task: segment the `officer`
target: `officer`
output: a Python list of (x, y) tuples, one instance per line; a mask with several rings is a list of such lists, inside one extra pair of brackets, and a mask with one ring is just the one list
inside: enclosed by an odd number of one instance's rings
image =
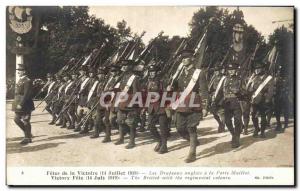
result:
[[(258, 137), (258, 133), (260, 132), (260, 136), (261, 138), (265, 138), (265, 130), (267, 125), (266, 112), (271, 102), (273, 91), (273, 87), (272, 83), (268, 82), (269, 83), (265, 83), (267, 79), (268, 75), (265, 71), (265, 64), (261, 63), (262, 62), (257, 62), (254, 66), (254, 76), (252, 81), (249, 86), (249, 89), (248, 89), (252, 96), (251, 100), (252, 112), (251, 114), (252, 118), (253, 125), (255, 129), (253, 135), (253, 137)], [(261, 128), (259, 128), (259, 124), (258, 115), (260, 115), (261, 119)]]
[(125, 133), (129, 131), (130, 136), (130, 140), (128, 144), (125, 148), (128, 149), (135, 147), (135, 141), (136, 133), (137, 121), (139, 110), (139, 108), (134, 105), (131, 106), (129, 105), (134, 95), (138, 92), (140, 92), (139, 78), (138, 75), (137, 75), (133, 73), (134, 65), (134, 60), (123, 60), (121, 64), (122, 64), (122, 69), (121, 69), (124, 73), (124, 75), (120, 81), (120, 88), (119, 86), (120, 91), (119, 92), (128, 96), (126, 101), (121, 101), (123, 102), (118, 103), (118, 99), (122, 99), (121, 95), (117, 98), (115, 106), (116, 105), (118, 110), (117, 115), (117, 122), (119, 126), (119, 138), (117, 142), (114, 144), (118, 145), (124, 143), (124, 139)]
[[(190, 148), (189, 153), (185, 161), (187, 164), (196, 160), (196, 148), (198, 144), (197, 135), (197, 127), (201, 119), (201, 110), (204, 116), (208, 115), (207, 114), (208, 92), (208, 84), (206, 78), (206, 71), (203, 69), (196, 69), (193, 62), (193, 55), (194, 51), (190, 50), (184, 50), (181, 52), (182, 62), (183, 66), (179, 74), (174, 81), (172, 88), (174, 92), (186, 92), (186, 94), (179, 95), (177, 101), (171, 104), (172, 109), (176, 111), (175, 115), (177, 132), (185, 139), (190, 140)], [(194, 107), (193, 105), (199, 105), (201, 106)], [(191, 103), (195, 103), (191, 105)]]
[[(162, 83), (161, 78), (157, 73), (157, 72), (159, 68), (153, 63), (149, 68), (149, 78), (146, 88), (147, 86), (147, 92), (150, 93), (156, 93), (161, 97), (155, 102), (150, 102), (149, 106), (147, 105), (146, 104), (148, 115), (148, 127), (150, 130), (156, 141), (158, 142), (154, 149), (154, 151), (160, 153), (158, 154), (162, 154), (168, 152), (167, 146), (168, 128), (168, 121), (167, 116), (165, 110), (165, 108), (160, 105), (161, 98), (163, 91), (163, 81)], [(157, 122), (159, 124), (160, 134), (158, 131), (156, 126)], [(152, 95), (148, 94), (147, 97)], [(146, 98), (149, 99), (148, 97)]]
[(30, 123), (31, 113), (34, 109), (34, 104), (32, 98), (32, 81), (26, 74), (25, 70), (24, 65), (20, 65), (17, 71), (20, 77), (20, 78), (16, 85), (15, 93), (15, 97), (12, 108), (15, 113), (14, 121), (21, 129), (24, 133), (24, 139), (19, 143), (24, 145), (32, 142), (31, 125)]

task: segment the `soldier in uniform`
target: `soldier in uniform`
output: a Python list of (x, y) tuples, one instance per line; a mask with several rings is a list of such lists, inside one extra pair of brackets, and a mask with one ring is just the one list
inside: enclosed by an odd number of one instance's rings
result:
[[(227, 65), (227, 74), (222, 87), (222, 91), (224, 100), (224, 107), (225, 119), (225, 123), (232, 136), (232, 142), (231, 140), (232, 148), (236, 148), (240, 146), (240, 140), (239, 142), (242, 125), (242, 109), (240, 103), (240, 99), (243, 92), (241, 88), (241, 79), (239, 75), (237, 74), (238, 72), (238, 65), (234, 65), (230, 63), (230, 64)], [(233, 126), (232, 119), (233, 117), (234, 119), (234, 124)]]
[(88, 94), (87, 85), (88, 84), (90, 80), (88, 72), (88, 68), (86, 66), (82, 66), (79, 70), (80, 75), (79, 77), (80, 81), (79, 79), (80, 86), (79, 84), (79, 90), (77, 96), (78, 96), (77, 115), (77, 123), (76, 123), (74, 131), (76, 132), (80, 132), (83, 128), (81, 128), (82, 122), (82, 120), (86, 113), (87, 113), (86, 104)]
[[(103, 90), (107, 80), (107, 71), (105, 67), (102, 66), (98, 68), (97, 76), (98, 82), (96, 89), (95, 87), (95, 92), (92, 94), (95, 94), (95, 98), (96, 98), (94, 101), (90, 102), (92, 106), (91, 107), (95, 106), (97, 103), (96, 110), (96, 114), (95, 118), (94, 131), (93, 135), (91, 135), (91, 138), (98, 138), (101, 131), (103, 131), (105, 128), (104, 120), (105, 112), (105, 107), (102, 106), (100, 102), (100, 98), (103, 92)], [(106, 134), (106, 136), (103, 142), (109, 142), (110, 140), (110, 130), (109, 132), (105, 132)]]
[(20, 65), (17, 71), (20, 77), (19, 81), (17, 82), (15, 92), (15, 97), (12, 108), (15, 113), (14, 121), (21, 129), (24, 133), (24, 139), (19, 143), (22, 144), (27, 144), (32, 142), (31, 125), (30, 123), (31, 113), (34, 109), (34, 104), (32, 98), (32, 80), (26, 75), (24, 65)]
[(68, 117), (67, 113), (64, 109), (63, 111), (64, 108), (63, 108), (66, 102), (65, 90), (68, 84), (69, 82), (70, 84), (70, 76), (67, 74), (63, 76), (62, 82), (63, 82), (61, 86), (59, 87), (57, 96), (57, 100), (58, 108), (60, 108), (59, 116), (59, 123), (55, 125), (60, 126), (62, 127), (60, 128), (64, 128), (68, 127), (66, 125), (69, 120)]
[[(88, 100), (88, 95), (90, 91), (96, 82), (97, 81), (96, 76), (96, 70), (93, 68), (92, 67), (89, 71), (89, 79), (87, 83), (83, 89), (81, 90), (82, 98), (82, 106), (86, 108), (87, 108), (86, 114), (89, 112), (94, 112), (92, 111), (91, 110), (91, 106), (93, 106), (89, 104), (95, 102), (96, 97), (95, 96)], [(91, 131), (94, 125), (93, 115), (91, 113), (86, 120), (81, 123), (83, 123), (81, 129), (80, 134), (84, 134), (89, 132), (90, 129)]]
[[(281, 66), (276, 74), (275, 81), (275, 87), (274, 106), (274, 111), (277, 125), (275, 130), (279, 132), (283, 132), (285, 128), (288, 128), (289, 112), (290, 112), (289, 105), (290, 105), (289, 100), (290, 88), (289, 90), (290, 84), (288, 80), (288, 76), (284, 71), (282, 67)], [(282, 113), (284, 117), (284, 129), (282, 129), (282, 123), (280, 119), (281, 115)]]
[[(167, 146), (168, 130), (168, 121), (166, 113), (164, 107), (161, 107), (160, 102), (161, 99), (154, 102), (150, 102), (150, 104), (148, 108), (147, 107), (148, 117), (148, 128), (154, 137), (157, 142), (158, 142), (154, 149), (154, 151), (160, 153), (158, 154), (162, 154), (168, 152)], [(161, 98), (163, 91), (163, 83), (161, 80), (159, 75), (157, 74), (158, 68), (155, 64), (149, 66), (149, 78), (147, 86), (147, 92), (149, 93), (154, 92), (160, 95)], [(156, 126), (155, 126), (158, 122), (159, 124), (160, 134), (158, 131)]]
[[(208, 115), (207, 114), (208, 92), (208, 84), (206, 78), (206, 71), (201, 69), (201, 70), (195, 68), (192, 58), (194, 52), (191, 50), (185, 50), (181, 52), (183, 66), (179, 74), (175, 80), (172, 87), (173, 91), (180, 93), (185, 92), (183, 91), (189, 92), (183, 100), (184, 106), (179, 105), (174, 107), (174, 101), (172, 104), (172, 109), (176, 111), (175, 115), (177, 132), (185, 139), (190, 140), (190, 148), (189, 153), (185, 161), (187, 164), (196, 160), (196, 148), (199, 143), (197, 137), (197, 127), (201, 119), (201, 110), (204, 116)], [(200, 105), (200, 107), (189, 107), (192, 99), (192, 103)], [(179, 93), (179, 97), (178, 101), (182, 99)], [(191, 83), (193, 83), (193, 86), (187, 86)]]
[[(266, 112), (271, 102), (273, 91), (273, 87), (270, 81), (269, 83), (268, 83), (263, 86), (265, 81), (268, 76), (268, 75), (265, 71), (265, 65), (260, 62), (256, 62), (254, 66), (255, 71), (254, 69), (255, 74), (252, 81), (249, 86), (249, 91), (252, 96), (251, 104), (252, 108), (252, 112), (251, 114), (254, 128), (255, 128), (253, 135), (254, 137), (258, 137), (258, 133), (261, 132), (260, 136), (262, 137), (260, 138), (265, 138), (265, 130), (267, 125)], [(259, 128), (259, 124), (258, 115), (260, 115), (261, 119), (261, 128)], [(258, 92), (261, 86), (262, 87), (263, 87), (260, 92)]]
[(46, 107), (45, 108), (48, 113), (52, 115), (52, 105), (50, 101), (49, 100), (48, 96), (49, 92), (53, 86), (55, 82), (54, 80), (54, 76), (52, 74), (48, 73), (47, 74), (47, 81), (46, 86), (41, 89), (41, 92), (44, 92), (48, 86), (48, 88), (47, 95), (45, 96), (47, 96), (45, 100), (46, 104)]
[(218, 123), (218, 132), (221, 133), (225, 131), (225, 124), (224, 110), (222, 106), (223, 102), (223, 99), (219, 99), (221, 100), (217, 103), (215, 102), (214, 97), (215, 93), (217, 90), (219, 83), (224, 75), (223, 71), (222, 73), (223, 68), (219, 65), (217, 65), (214, 69), (214, 74), (212, 78), (211, 82), (208, 87), (209, 88), (209, 92), (211, 95), (210, 97), (212, 98), (211, 103), (211, 112)]
[(111, 140), (111, 128), (118, 129), (117, 118), (117, 110), (114, 106), (115, 95), (119, 89), (120, 82), (119, 84), (119, 82), (122, 77), (122, 76), (119, 65), (114, 64), (110, 66), (109, 76), (110, 76), (107, 81), (105, 87), (104, 85), (103, 93), (114, 93), (114, 95), (107, 95), (104, 99), (105, 104), (111, 104), (111, 106), (105, 108), (104, 125), (105, 123), (105, 138), (102, 142), (110, 142)]
[(50, 102), (50, 103), (52, 106), (52, 121), (48, 124), (50, 125), (54, 125), (57, 120), (57, 116), (59, 112), (60, 108), (58, 108), (58, 105), (56, 101), (59, 87), (62, 85), (62, 81), (60, 76), (56, 75), (55, 76), (55, 82), (53, 86), (49, 92), (46, 98), (46, 102)]
[(79, 74), (75, 71), (73, 72), (72, 72), (70, 81), (66, 87), (65, 90), (65, 107), (67, 107), (66, 110), (65, 115), (69, 116), (67, 118), (69, 121), (69, 126), (66, 128), (70, 129), (74, 129), (75, 128), (75, 124), (77, 120), (76, 113), (76, 103), (77, 99), (76, 98), (76, 94), (78, 91), (78, 78)]
[(138, 112), (139, 114), (139, 108), (135, 107), (136, 106), (129, 107), (129, 102), (130, 104), (132, 97), (137, 93), (135, 92), (140, 92), (140, 88), (138, 76), (133, 73), (132, 71), (134, 68), (134, 61), (132, 60), (123, 60), (121, 64), (122, 64), (122, 70), (124, 73), (124, 75), (120, 81), (120, 85), (119, 90), (120, 88), (120, 94), (121, 92), (128, 95), (128, 97), (127, 101), (122, 101), (124, 102), (117, 103), (119, 98), (121, 97), (120, 95), (118, 99), (117, 97), (116, 104), (118, 108), (117, 117), (117, 122), (119, 126), (119, 138), (117, 142), (115, 143), (116, 145), (123, 144), (124, 142), (124, 138), (125, 134), (129, 131), (130, 136), (130, 140), (128, 144), (125, 148), (128, 149), (135, 147), (135, 142), (137, 122)]

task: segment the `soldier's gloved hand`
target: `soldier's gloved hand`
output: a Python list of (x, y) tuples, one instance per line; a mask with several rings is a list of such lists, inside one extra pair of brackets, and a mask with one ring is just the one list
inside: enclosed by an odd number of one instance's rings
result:
[(207, 109), (202, 109), (203, 117), (205, 117), (209, 114), (208, 113)]
[(22, 106), (18, 104), (16, 107), (16, 109), (20, 110), (21, 108), (22, 110)]

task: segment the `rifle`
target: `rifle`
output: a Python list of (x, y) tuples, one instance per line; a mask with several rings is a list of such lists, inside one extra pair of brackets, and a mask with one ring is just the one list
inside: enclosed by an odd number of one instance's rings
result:
[(39, 91), (33, 99), (35, 99), (39, 96), (41, 92), (44, 92), (42, 90), (48, 86), (50, 84), (52, 84), (48, 81)]
[[(172, 73), (174, 66), (177, 64), (175, 64), (178, 60), (177, 54), (178, 56), (179, 51), (181, 51), (183, 47), (184, 47), (187, 42), (187, 41), (184, 37), (176, 50), (173, 54), (168, 60), (164, 66), (164, 68), (162, 70), (163, 75), (164, 73), (166, 74), (165, 77), (169, 78), (169, 77), (173, 72)], [(167, 79), (168, 83), (170, 83), (170, 79)]]
[(100, 99), (90, 110), (81, 120), (80, 123), (82, 123), (82, 126), (84, 126), (88, 120), (94, 109), (99, 105), (100, 101)]

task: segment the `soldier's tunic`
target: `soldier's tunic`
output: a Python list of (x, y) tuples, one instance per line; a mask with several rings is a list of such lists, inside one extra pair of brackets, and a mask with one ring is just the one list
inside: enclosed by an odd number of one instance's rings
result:
[[(267, 125), (266, 112), (269, 107), (268, 107), (271, 102), (271, 100), (273, 92), (273, 86), (271, 82), (269, 82), (261, 91), (257, 96), (252, 102), (252, 112), (251, 114), (254, 127), (255, 127), (254, 136), (257, 136), (259, 131), (261, 131), (261, 136), (264, 136), (264, 133)], [(255, 75), (253, 80), (250, 84), (248, 89), (252, 96), (255, 92), (264, 81), (267, 77), (269, 75), (263, 74), (258, 74), (260, 75)], [(261, 128), (259, 128), (258, 119), (258, 115), (260, 115), (261, 119)]]
[[(106, 107), (105, 110), (105, 114), (104, 121), (106, 130), (110, 129), (112, 127), (118, 129), (117, 118), (117, 110), (114, 106), (115, 97), (114, 97), (111, 95), (107, 95), (105, 98), (105, 103), (109, 104), (110, 102), (111, 106), (110, 107)], [(103, 93), (107, 93), (107, 92), (116, 94), (120, 89), (119, 88), (119, 83), (122, 77), (120, 73), (116, 73), (115, 75), (109, 77), (105, 86), (104, 85), (104, 89)]]
[[(140, 91), (139, 78), (137, 75), (132, 82), (127, 92), (128, 97), (127, 101), (121, 102), (118, 104), (117, 109), (118, 109), (117, 116), (117, 122), (119, 126), (119, 130), (120, 138), (118, 142), (123, 142), (124, 138), (124, 131), (128, 128), (129, 128), (130, 134), (130, 141), (126, 148), (130, 148), (134, 147), (135, 143), (135, 141), (137, 122), (138, 113), (139, 108), (134, 105), (131, 107), (129, 107), (131, 100), (135, 94), (135, 93)], [(132, 72), (126, 72), (122, 78), (120, 82), (120, 90), (123, 91), (128, 81), (133, 74)]]
[(218, 126), (218, 131), (220, 132), (224, 131), (224, 126), (225, 118), (224, 114), (223, 101), (224, 101), (223, 99), (219, 99), (217, 103), (214, 97), (216, 91), (220, 81), (221, 80), (223, 76), (222, 74), (217, 74), (219, 75), (215, 75), (212, 80), (213, 80), (209, 87), (209, 92), (211, 96), (210, 95), (211, 100), (212, 98), (211, 103), (212, 101), (210, 111), (211, 111), (214, 117), (218, 123), (219, 127)]
[[(15, 113), (14, 121), (22, 130), (24, 132), (25, 138), (31, 138), (31, 125), (30, 123), (31, 113), (34, 109), (34, 104), (32, 98), (32, 80), (27, 77), (28, 76), (24, 76), (19, 79), (19, 80), (16, 85), (15, 94), (15, 98), (12, 107), (12, 109)], [(18, 104), (21, 108), (17, 108)]]
[[(168, 127), (168, 121), (167, 116), (165, 111), (165, 107), (161, 107), (161, 98), (163, 91), (163, 82), (158, 79), (149, 79), (149, 81), (147, 85), (147, 92), (149, 93), (154, 92), (159, 94), (160, 95), (160, 99), (158, 101), (150, 103), (148, 109), (147, 107), (148, 117), (148, 127), (150, 131), (154, 137), (158, 142), (158, 144), (156, 148), (155, 146), (155, 151), (162, 153), (167, 152), (167, 147)], [(156, 126), (155, 126), (158, 122), (159, 124), (160, 134), (157, 130)], [(150, 94), (147, 95), (150, 96)]]

